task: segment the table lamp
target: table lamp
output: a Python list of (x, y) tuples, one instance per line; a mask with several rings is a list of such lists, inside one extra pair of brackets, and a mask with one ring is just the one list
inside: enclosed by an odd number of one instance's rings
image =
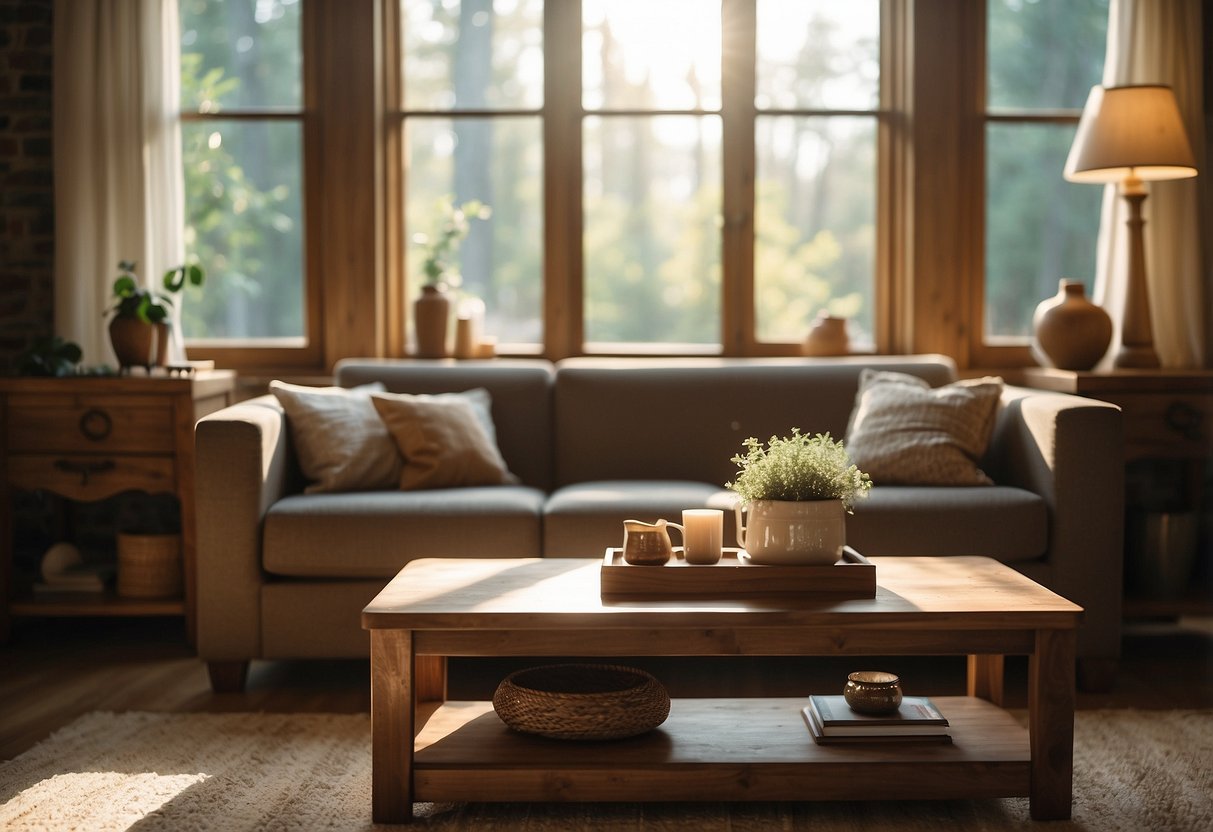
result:
[(1128, 275), (1120, 348), (1113, 364), (1118, 368), (1157, 368), (1160, 363), (1153, 344), (1143, 238), (1142, 206), (1147, 194), (1144, 181), (1186, 178), (1197, 176), (1194, 158), (1172, 88), (1161, 85), (1134, 85), (1113, 87), (1093, 87), (1086, 102), (1064, 170), (1065, 180), (1083, 183), (1118, 183), (1129, 208), (1128, 227)]

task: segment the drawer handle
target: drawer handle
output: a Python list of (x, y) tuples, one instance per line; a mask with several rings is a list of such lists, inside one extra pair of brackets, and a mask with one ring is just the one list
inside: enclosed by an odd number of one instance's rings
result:
[(79, 474), (81, 478), (81, 486), (87, 486), (91, 475), (103, 473), (114, 468), (116, 464), (111, 460), (105, 460), (93, 462), (81, 462), (61, 459), (55, 461), (54, 467), (58, 470), (68, 473)]
[(1167, 425), (1170, 429), (1193, 441), (1201, 439), (1203, 432), (1203, 413), (1198, 409), (1184, 402), (1174, 402), (1167, 408), (1164, 418)]
[(81, 417), (79, 423), (79, 429), (86, 438), (93, 441), (101, 441), (108, 437), (112, 431), (113, 424), (112, 419), (105, 411), (94, 408), (85, 412)]

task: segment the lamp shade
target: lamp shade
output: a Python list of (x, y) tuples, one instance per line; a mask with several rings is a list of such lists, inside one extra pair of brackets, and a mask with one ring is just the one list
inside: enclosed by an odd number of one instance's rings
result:
[(1075, 138), (1065, 165), (1064, 176), (1069, 181), (1087, 183), (1121, 182), (1133, 176), (1141, 180), (1161, 180), (1193, 177), (1197, 175), (1195, 161), (1174, 94), (1170, 87), (1159, 85), (1136, 85), (1116, 87), (1093, 86), (1082, 113)]

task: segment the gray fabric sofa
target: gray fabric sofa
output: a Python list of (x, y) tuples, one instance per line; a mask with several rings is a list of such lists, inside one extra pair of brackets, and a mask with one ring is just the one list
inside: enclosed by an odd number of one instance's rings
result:
[[(199, 655), (209, 663), (216, 688), (240, 686), (251, 659), (366, 656), (369, 642), (358, 621), (361, 609), (403, 565), (418, 557), (601, 557), (606, 547), (622, 545), (622, 519), (677, 519), (685, 507), (731, 507), (734, 496), (722, 486), (736, 471), (730, 459), (748, 436), (786, 435), (792, 427), (844, 437), (862, 367), (913, 373), (936, 387), (956, 379), (953, 362), (941, 356), (889, 356), (834, 359), (606, 359), (454, 361), (345, 360), (335, 368), (336, 384), (349, 387), (380, 380), (390, 392), (433, 393), (488, 388), (500, 451), (519, 484), (439, 490), (306, 494), (292, 452), (289, 426), (276, 399), (264, 395), (207, 416), (197, 424), (197, 627)], [(1073, 396), (1008, 387), (1004, 392), (991, 445), (980, 466), (997, 483), (990, 488), (876, 486), (847, 521), (848, 543), (866, 555), (987, 555), (999, 559), (1087, 609), (1078, 642), (1079, 660), (1105, 679), (1119, 656), (1123, 490), (1120, 411), (1112, 405)], [(726, 512), (725, 545), (735, 541), (731, 516)]]

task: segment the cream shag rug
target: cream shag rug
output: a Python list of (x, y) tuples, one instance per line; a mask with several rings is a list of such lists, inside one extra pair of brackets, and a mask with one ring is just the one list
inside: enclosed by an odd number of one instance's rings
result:
[[(0, 830), (153, 830), (370, 829), (370, 719), (366, 715), (93, 713), (82, 717), (12, 761), (0, 764)], [(1080, 711), (1076, 720), (1074, 816), (1072, 822), (1046, 824), (1047, 830), (1170, 830), (1213, 830), (1213, 711)], [(816, 832), (892, 830), (908, 832), (956, 828), (989, 831), (1023, 829), (1028, 825), (1027, 799), (981, 801), (873, 803), (643, 804), (417, 804), (415, 828), (434, 830), (686, 830), (812, 830)]]

